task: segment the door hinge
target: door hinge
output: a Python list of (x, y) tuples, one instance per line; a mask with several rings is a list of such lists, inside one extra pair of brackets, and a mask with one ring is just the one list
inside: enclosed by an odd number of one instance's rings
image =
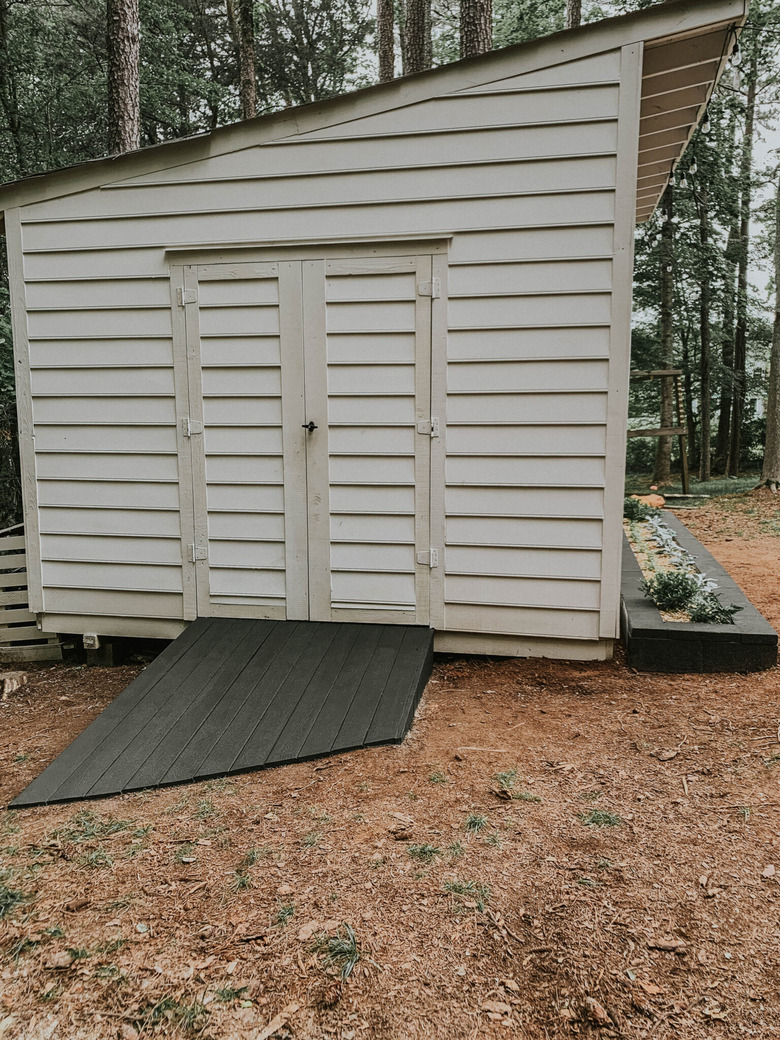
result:
[(192, 304), (197, 303), (197, 291), (192, 288), (179, 287), (177, 291), (179, 306), (184, 306), (188, 304)]
[(417, 431), (419, 434), (428, 435), (433, 438), (440, 436), (440, 425), (438, 417), (433, 417), (429, 420), (422, 420), (417, 423)]
[(418, 295), (426, 297), (437, 298), (441, 297), (441, 282), (440, 278), (434, 278), (430, 280), (425, 280), (418, 282)]
[(416, 559), (418, 564), (427, 565), (431, 568), (435, 568), (438, 567), (438, 550), (434, 548), (430, 548), (429, 550), (417, 552)]
[(193, 420), (188, 417), (181, 420), (182, 429), (184, 437), (190, 437), (203, 434), (203, 423), (197, 420)]
[(196, 562), (200, 560), (206, 560), (208, 557), (207, 547), (197, 545), (192, 542), (189, 546), (189, 554), (190, 562)]

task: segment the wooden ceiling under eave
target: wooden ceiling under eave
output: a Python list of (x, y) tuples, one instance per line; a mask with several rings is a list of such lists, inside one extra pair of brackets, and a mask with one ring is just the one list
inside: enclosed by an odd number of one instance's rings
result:
[(686, 33), (647, 41), (644, 50), (639, 136), (636, 221), (641, 224), (652, 215), (664, 191), (672, 172), (681, 158), (696, 127), (703, 116), (712, 93), (731, 53), (744, 20), (739, 22), (729, 21), (716, 26), (710, 24), (703, 31)]

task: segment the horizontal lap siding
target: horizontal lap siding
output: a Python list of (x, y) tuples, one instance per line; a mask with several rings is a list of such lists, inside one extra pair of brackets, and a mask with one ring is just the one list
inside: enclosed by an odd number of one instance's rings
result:
[[(605, 454), (616, 163), (619, 54), (610, 52), (362, 118), (26, 208), (23, 223), (46, 608), (52, 611), (182, 617), (176, 408), (166, 247), (419, 235), (450, 236), (446, 442), (446, 479), (445, 622), (451, 630), (597, 638)], [(409, 383), (413, 352), (407, 287), (397, 278), (398, 293), (377, 301), (378, 280), (332, 280), (328, 305), (332, 443), (332, 565), (345, 602), (372, 602), (375, 574), (386, 569), (389, 598), (407, 603), (416, 495), (409, 483), (415, 419)], [(250, 338), (241, 334), (244, 315), (218, 304), (222, 286), (214, 282), (202, 332), (209, 452), (208, 470), (215, 563), (225, 585), (211, 591), (237, 601), (257, 595), (253, 575), (263, 573), (271, 599), (285, 595), (280, 549), (284, 535), (278, 373), (278, 313), (270, 298)], [(266, 539), (245, 545), (247, 522), (267, 516)], [(381, 326), (382, 336), (364, 338), (358, 358), (354, 334)]]

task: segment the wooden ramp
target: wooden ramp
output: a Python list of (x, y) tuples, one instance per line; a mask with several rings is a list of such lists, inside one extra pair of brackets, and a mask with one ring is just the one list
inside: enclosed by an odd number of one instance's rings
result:
[(195, 621), (146, 668), (60, 756), (11, 803), (14, 808), (95, 797), (213, 777), (297, 761), (367, 746), (402, 741), (432, 668), (433, 631), (424, 627), (208, 618)]

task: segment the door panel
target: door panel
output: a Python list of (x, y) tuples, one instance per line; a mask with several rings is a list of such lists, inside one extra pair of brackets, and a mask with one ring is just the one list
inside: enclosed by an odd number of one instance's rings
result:
[(429, 564), (417, 562), (429, 548), (429, 490), (430, 436), (417, 428), (430, 418), (431, 298), (418, 293), (418, 282), (431, 280), (431, 257), (376, 258), (203, 265), (184, 269), (185, 288), (189, 290), (186, 318), (189, 417), (204, 430), (189, 437), (196, 553), (197, 614), (202, 615), (428, 624)]

